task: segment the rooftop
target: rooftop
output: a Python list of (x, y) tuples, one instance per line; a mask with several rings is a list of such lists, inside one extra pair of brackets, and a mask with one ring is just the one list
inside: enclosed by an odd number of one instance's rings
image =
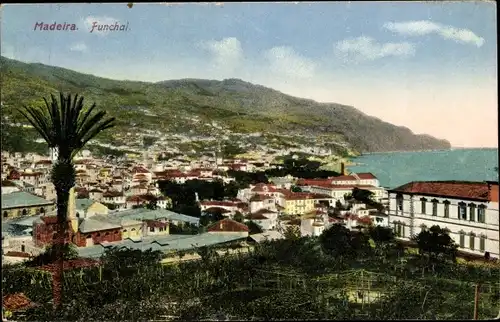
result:
[(19, 208), (28, 207), (50, 205), (55, 203), (53, 202), (29, 193), (21, 191), (18, 192), (14, 192), (7, 194), (2, 194), (1, 208), (2, 210), (14, 208)]
[(485, 201), (489, 201), (489, 194), (488, 183), (484, 182), (456, 181), (421, 181), (419, 182), (411, 182), (391, 190), (391, 192), (398, 192), (412, 194), (426, 195), (440, 197), (445, 197), (463, 199), (469, 199)]
[(127, 239), (119, 242), (98, 244), (94, 246), (86, 247), (78, 249), (79, 255), (83, 257), (88, 257), (97, 258), (103, 255), (107, 249), (114, 247), (126, 248), (131, 249), (160, 251), (164, 252), (173, 251), (193, 249), (199, 247), (209, 246), (246, 238), (247, 234), (236, 234), (226, 235), (218, 234), (205, 233), (197, 235), (177, 235), (155, 236), (145, 237), (141, 240), (137, 240)]

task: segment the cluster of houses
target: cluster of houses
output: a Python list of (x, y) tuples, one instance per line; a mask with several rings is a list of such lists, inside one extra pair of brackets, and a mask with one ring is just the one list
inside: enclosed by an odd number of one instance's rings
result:
[[(270, 178), (270, 183), (260, 183), (240, 189), (235, 200), (197, 200), (202, 213), (219, 213), (225, 217), (226, 233), (230, 232), (248, 236), (248, 227), (238, 221), (245, 223), (251, 221), (259, 225), (264, 232), (262, 236), (255, 236), (255, 240), (267, 236), (282, 238), (284, 229), (295, 225), (303, 236), (318, 236), (331, 225), (339, 222), (352, 230), (367, 225), (379, 225), (393, 228), (399, 238), (406, 239), (435, 224), (447, 229), (462, 251), (477, 254), (489, 254), (493, 257), (499, 257), (498, 182), (413, 182), (391, 190), (382, 189), (377, 178), (372, 173), (348, 173), (339, 176), (323, 179), (299, 179), (289, 176), (281, 178)], [(88, 254), (93, 248), (96, 255), (106, 246), (124, 243), (130, 247), (149, 247), (154, 244), (161, 248), (158, 240), (167, 238), (171, 247), (174, 236), (170, 234), (169, 225), (186, 223), (198, 225), (200, 219), (170, 212), (171, 201), (168, 196), (163, 196), (156, 185), (159, 180), (169, 180), (181, 183), (194, 179), (211, 181), (217, 179), (227, 182), (233, 181), (220, 170), (235, 169), (250, 171), (257, 166), (245, 160), (228, 161), (213, 169), (200, 164), (174, 168), (130, 162), (123, 164), (114, 164), (87, 156), (76, 159), (77, 184), (72, 193), (68, 216), (70, 230), (66, 234), (67, 239)], [(2, 230), (2, 240), (5, 247), (22, 247), (16, 251), (40, 251), (53, 240), (55, 231), (55, 190), (49, 179), (52, 160), (34, 156), (20, 160), (14, 155), (2, 155), (2, 220), (10, 230)], [(377, 208), (349, 198), (355, 188), (371, 192), (372, 200), (382, 206)], [(142, 206), (154, 200), (158, 209), (150, 210)], [(220, 222), (210, 230), (221, 232)]]

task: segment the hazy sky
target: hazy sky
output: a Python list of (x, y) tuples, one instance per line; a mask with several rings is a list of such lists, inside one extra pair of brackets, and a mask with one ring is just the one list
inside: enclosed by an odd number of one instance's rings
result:
[[(426, 133), (449, 140), (456, 147), (498, 147), (496, 28), (496, 5), (492, 2), (428, 2), (414, 3), (392, 2), (348, 2), (324, 3), (227, 3), (223, 5), (207, 4), (135, 4), (131, 10), (124, 4), (32, 5), (2, 5), (1, 54), (7, 57), (29, 62), (41, 62), (109, 78), (154, 81), (183, 78), (204, 78), (213, 79), (238, 78), (274, 88), (295, 96), (352, 105), (366, 113), (397, 125), (407, 126), (416, 133)], [(77, 24), (78, 31), (34, 31), (36, 22)], [(89, 31), (93, 21), (100, 24), (129, 22), (129, 31), (104, 32)]]

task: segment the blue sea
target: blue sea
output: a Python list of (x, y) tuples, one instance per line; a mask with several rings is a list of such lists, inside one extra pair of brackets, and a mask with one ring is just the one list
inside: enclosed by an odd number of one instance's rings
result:
[(498, 148), (478, 148), (476, 149), (462, 149), (442, 150), (415, 152), (402, 152), (376, 153), (363, 155), (352, 160), (357, 165), (347, 167), (350, 172), (372, 172), (379, 180), (381, 186), (388, 188), (394, 188), (412, 181), (462, 180), (467, 181), (475, 181), (498, 180), (499, 176), (495, 169), (498, 165)]

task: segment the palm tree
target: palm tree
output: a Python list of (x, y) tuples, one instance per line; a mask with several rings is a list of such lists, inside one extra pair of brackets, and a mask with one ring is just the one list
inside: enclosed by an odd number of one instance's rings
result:
[(52, 168), (51, 181), (55, 186), (57, 198), (57, 226), (55, 250), (56, 254), (56, 269), (53, 275), (53, 303), (55, 309), (59, 309), (62, 301), (63, 257), (63, 247), (67, 241), (65, 237), (67, 230), (67, 213), (70, 190), (75, 184), (75, 171), (73, 160), (76, 154), (91, 140), (101, 132), (114, 126), (114, 118), (105, 118), (106, 112), (102, 111), (92, 114), (96, 106), (95, 102), (90, 108), (83, 108), (83, 97), (74, 96), (73, 101), (70, 93), (66, 96), (61, 92), (59, 103), (51, 93), (52, 102), (50, 103), (44, 98), (45, 106), (39, 107), (31, 107), (25, 106), (19, 111), (43, 138), (50, 148), (56, 149), (58, 153), (57, 160)]

